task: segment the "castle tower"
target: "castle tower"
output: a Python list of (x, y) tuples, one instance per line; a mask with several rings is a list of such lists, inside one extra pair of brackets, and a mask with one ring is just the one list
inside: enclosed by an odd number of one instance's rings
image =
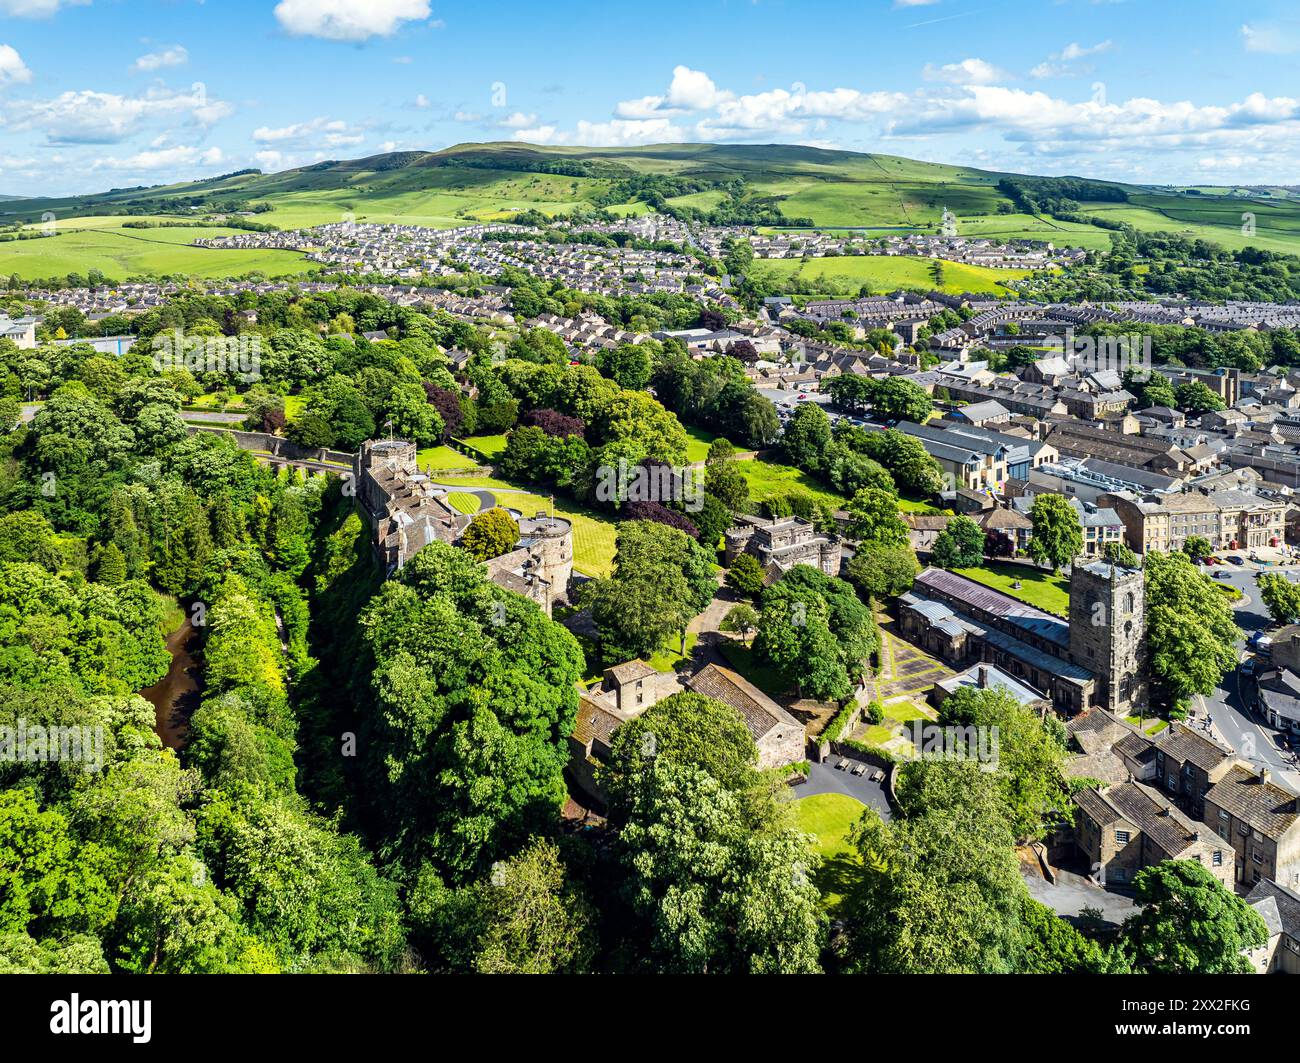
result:
[(1144, 576), (1141, 570), (1127, 568), (1102, 561), (1073, 565), (1070, 584), (1069, 655), (1074, 663), (1093, 672), (1097, 676), (1092, 702), (1119, 716), (1130, 715), (1135, 707), (1146, 703), (1145, 618)]
[(530, 552), (538, 560), (541, 576), (550, 583), (552, 601), (566, 602), (573, 571), (573, 539), (571, 523), (566, 519), (539, 513), (531, 520), (521, 521), (521, 538), (528, 539)]

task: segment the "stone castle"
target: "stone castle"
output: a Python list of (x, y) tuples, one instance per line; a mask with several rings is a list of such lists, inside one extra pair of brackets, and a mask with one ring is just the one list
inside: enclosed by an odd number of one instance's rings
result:
[[(364, 443), (357, 455), (354, 471), (358, 501), (373, 529), (376, 551), (388, 577), (399, 570), (415, 552), (434, 541), (456, 543), (473, 517), (458, 512), (446, 500), (447, 491), (419, 469), (416, 443), (403, 440), (378, 440)], [(519, 511), (506, 509), (519, 525), (520, 537), (513, 550), (487, 562), (488, 576), (496, 583), (535, 601), (550, 616), (554, 604), (566, 602), (573, 569), (573, 541), (570, 521), (542, 513), (526, 518)]]
[(725, 533), (725, 563), (729, 567), (741, 553), (749, 553), (758, 559), (768, 579), (776, 580), (793, 566), (803, 564), (817, 568), (827, 575), (834, 576), (839, 574), (842, 547), (837, 539), (823, 535), (809, 521), (796, 517), (770, 519), (753, 516), (740, 516), (733, 527)]

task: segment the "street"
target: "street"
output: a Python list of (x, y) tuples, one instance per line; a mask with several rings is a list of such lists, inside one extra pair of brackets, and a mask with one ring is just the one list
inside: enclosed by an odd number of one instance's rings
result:
[[(1275, 742), (1276, 731), (1262, 722), (1248, 708), (1241, 694), (1239, 673), (1235, 669), (1225, 674), (1215, 694), (1195, 700), (1196, 719), (1188, 722), (1200, 724), (1208, 711), (1218, 737), (1237, 752), (1241, 759), (1256, 768), (1268, 767), (1275, 780), (1300, 794), (1300, 772)], [(1227, 579), (1215, 581), (1229, 584), (1243, 593), (1243, 599), (1235, 604), (1234, 612), (1241, 634), (1237, 646), (1239, 658), (1246, 657), (1246, 638), (1255, 631), (1269, 626), (1272, 622), (1261, 601), (1256, 579), (1260, 573), (1279, 569), (1260, 569), (1248, 562), (1243, 566), (1215, 566), (1206, 570), (1210, 575), (1227, 570)], [(1288, 567), (1279, 570), (1290, 575), (1292, 570)]]

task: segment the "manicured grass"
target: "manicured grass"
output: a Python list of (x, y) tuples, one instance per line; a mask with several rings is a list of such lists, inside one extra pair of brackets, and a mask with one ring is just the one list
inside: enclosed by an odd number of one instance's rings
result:
[(686, 426), (686, 434), (690, 437), (687, 448), (687, 463), (703, 462), (707, 457), (709, 448), (716, 435), (696, 427)]
[(480, 500), (476, 495), (465, 492), (453, 492), (448, 493), (445, 497), (445, 501), (454, 509), (462, 514), (473, 515), (478, 513), (480, 509)]
[(669, 648), (663, 649), (651, 656), (647, 663), (652, 667), (661, 672), (673, 672), (677, 663), (689, 659), (698, 640), (698, 632), (687, 632), (684, 653), (678, 652), (681, 645), (680, 641), (674, 639)]
[(475, 468), (476, 464), (473, 460), (445, 445), (420, 450), (416, 456), (420, 469), (431, 469), (435, 472), (444, 470), (467, 469)]
[[(556, 516), (569, 520), (573, 526), (574, 564), (576, 569), (586, 575), (602, 577), (612, 575), (616, 526), (606, 516), (557, 496), (553, 508)], [(552, 506), (550, 498), (515, 489), (506, 489), (502, 481), (489, 480), (485, 483), (479, 483), (480, 478), (457, 478), (456, 483), (476, 487), (483, 486), (492, 491), (498, 505), (518, 510), (525, 516), (531, 517), (540, 512), (550, 513)]]
[(845, 794), (825, 793), (801, 798), (794, 803), (796, 822), (800, 829), (817, 837), (817, 850), (824, 858), (849, 851), (848, 837), (852, 828), (867, 807), (856, 799)]
[(751, 496), (756, 503), (802, 491), (836, 509), (843, 508), (845, 501), (842, 496), (828, 490), (817, 481), (802, 471), (791, 466), (754, 459), (737, 461), (737, 467), (749, 484)]
[(462, 442), (466, 443), (480, 451), (490, 458), (494, 458), (506, 449), (507, 441), (506, 434), (495, 434), (466, 437)]
[[(988, 560), (982, 567), (953, 570), (959, 574), (1038, 608), (1064, 617), (1069, 615), (1069, 582), (1065, 578), (1028, 566)], [(1013, 583), (1019, 579), (1021, 589), (1013, 589)]]
[(814, 877), (826, 908), (834, 909), (838, 904), (859, 860), (849, 841), (852, 829), (867, 807), (847, 794), (828, 793), (807, 796), (794, 802), (794, 814), (797, 827), (815, 837), (815, 849), (824, 861)]

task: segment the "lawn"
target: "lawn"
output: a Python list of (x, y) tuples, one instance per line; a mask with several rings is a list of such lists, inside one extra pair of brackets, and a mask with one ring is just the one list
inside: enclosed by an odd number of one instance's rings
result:
[(459, 441), (467, 444), (481, 452), (490, 459), (496, 457), (505, 450), (507, 443), (507, 436), (503, 434), (496, 434), (492, 435), (482, 435), (468, 437)]
[(824, 861), (814, 878), (827, 908), (834, 908), (840, 901), (845, 884), (858, 859), (848, 840), (852, 829), (867, 807), (847, 794), (827, 793), (801, 798), (794, 803), (794, 814), (798, 828), (816, 837), (815, 849)]
[[(982, 567), (955, 569), (957, 573), (1045, 611), (1064, 617), (1069, 615), (1069, 581), (1061, 576), (1028, 566), (996, 561), (988, 561)], [(1012, 584), (1018, 580), (1021, 584), (1020, 589), (1014, 589)]]
[(449, 447), (444, 445), (420, 450), (416, 456), (420, 469), (430, 469), (434, 472), (461, 469), (471, 469), (477, 467), (477, 463)]
[(445, 496), (446, 503), (459, 513), (473, 515), (478, 513), (480, 509), (480, 500), (476, 495), (466, 492), (452, 491)]
[[(605, 516), (571, 501), (557, 497), (553, 506), (555, 515), (570, 521), (573, 526), (574, 565), (577, 570), (588, 576), (603, 577), (612, 575), (616, 525)], [(484, 478), (457, 478), (456, 483), (491, 490), (498, 505), (516, 510), (531, 518), (540, 512), (550, 513), (553, 502), (547, 497), (509, 487), (501, 481)]]
[(702, 429), (686, 425), (686, 430), (689, 440), (687, 448), (687, 463), (701, 462), (706, 459), (710, 445), (717, 436)]
[(246, 249), (202, 248), (189, 245), (194, 238), (232, 235), (237, 229), (201, 226), (151, 229), (123, 229), (120, 223), (129, 219), (119, 217), (74, 218), (56, 227), (56, 236), (0, 243), (6, 275), (15, 273), (24, 279), (39, 279), (98, 269), (111, 279), (120, 281), (137, 274), (183, 274), (206, 278), (226, 278), (257, 271), (270, 276), (298, 275), (316, 267), (297, 252), (271, 249)]
[(663, 672), (673, 672), (677, 663), (689, 659), (698, 640), (698, 632), (687, 632), (685, 647), (685, 653), (677, 652), (681, 644), (677, 639), (672, 640), (670, 648), (661, 650), (650, 657), (647, 663), (658, 671)]
[(753, 459), (738, 461), (737, 466), (749, 484), (751, 496), (757, 503), (803, 491), (836, 509), (842, 508), (845, 504), (843, 497), (828, 490), (812, 477), (795, 467)]

